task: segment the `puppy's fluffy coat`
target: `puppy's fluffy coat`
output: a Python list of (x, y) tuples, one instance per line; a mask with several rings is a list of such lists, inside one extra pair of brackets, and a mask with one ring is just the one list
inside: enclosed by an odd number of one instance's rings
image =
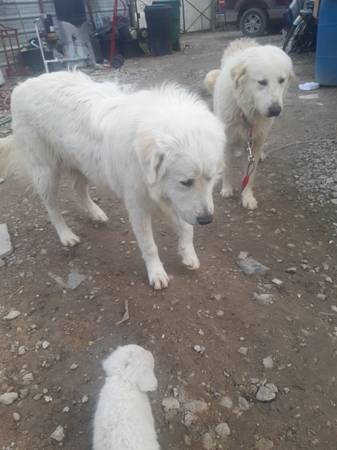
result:
[(88, 182), (107, 187), (123, 199), (146, 266), (150, 283), (156, 290), (167, 287), (169, 278), (160, 260), (152, 231), (151, 216), (154, 209), (159, 209), (168, 216), (178, 235), (178, 250), (184, 264), (191, 269), (197, 269), (200, 264), (193, 245), (193, 225), (211, 223), (214, 208), (212, 194), (213, 188), (223, 164), (222, 158), (225, 139), (223, 127), (201, 100), (176, 85), (166, 85), (157, 89), (130, 92), (115, 83), (97, 83), (81, 73), (57, 72), (30, 79), (15, 88), (12, 95), (13, 136), (0, 142), (0, 151), (6, 147), (14, 149), (42, 200), (61, 241), (65, 246), (73, 246), (80, 240), (67, 225), (57, 205), (57, 194), (60, 177), (64, 172), (70, 172), (80, 205), (88, 212), (92, 219), (102, 222), (107, 221), (107, 216), (91, 199), (88, 188)]
[(98, 404), (94, 420), (94, 427), (93, 450), (159, 450), (160, 448), (157, 440), (154, 421), (149, 400), (145, 392), (157, 390), (157, 380), (154, 373), (154, 360), (152, 354), (141, 347), (136, 345), (126, 345), (117, 349), (104, 361), (103, 366), (106, 373), (105, 383), (100, 393)]
[(283, 99), (290, 79), (294, 76), (291, 59), (280, 49), (271, 45), (259, 45), (256, 41), (249, 39), (240, 39), (232, 42), (225, 51), (222, 60), (221, 69), (209, 72), (204, 80), (206, 88), (213, 94), (214, 113), (223, 121), (228, 140), (225, 153), (225, 168), (223, 180), (222, 195), (227, 198), (233, 195), (233, 189), (231, 167), (234, 154), (241, 154), (244, 172), (247, 168), (247, 156), (246, 149), (248, 140), (251, 140), (255, 165), (247, 186), (242, 193), (242, 203), (245, 208), (254, 209), (258, 206), (253, 193), (253, 184), (258, 162), (263, 158), (263, 146), (273, 123), (273, 118), (281, 113), (283, 106)]

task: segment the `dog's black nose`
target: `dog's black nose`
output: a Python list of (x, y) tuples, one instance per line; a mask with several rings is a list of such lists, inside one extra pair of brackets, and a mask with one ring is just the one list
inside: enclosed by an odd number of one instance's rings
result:
[(270, 117), (274, 117), (278, 116), (281, 112), (281, 106), (279, 104), (275, 103), (270, 106), (268, 110), (268, 116)]
[(197, 217), (197, 221), (199, 225), (206, 225), (212, 222), (213, 220), (213, 215), (210, 214), (206, 215)]

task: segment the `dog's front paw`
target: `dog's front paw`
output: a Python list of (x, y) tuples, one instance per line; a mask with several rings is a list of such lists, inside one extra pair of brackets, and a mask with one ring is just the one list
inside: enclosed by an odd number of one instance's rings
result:
[(156, 290), (159, 290), (167, 288), (169, 283), (169, 277), (166, 272), (162, 265), (153, 267), (148, 273), (150, 285)]
[(242, 203), (243, 207), (248, 209), (253, 210), (257, 208), (258, 206), (258, 205), (257, 201), (252, 192), (253, 191), (248, 190), (246, 193), (245, 190), (242, 194)]
[(60, 236), (61, 243), (65, 246), (69, 247), (73, 247), (80, 243), (80, 238), (76, 235), (69, 229), (67, 230), (65, 230)]
[(182, 255), (182, 263), (190, 270), (195, 270), (199, 269), (200, 265), (200, 262), (195, 252), (194, 251), (192, 252), (187, 252), (183, 254)]
[(222, 197), (227, 198), (229, 198), (233, 196), (234, 194), (234, 190), (232, 186), (227, 185), (223, 185), (220, 193)]

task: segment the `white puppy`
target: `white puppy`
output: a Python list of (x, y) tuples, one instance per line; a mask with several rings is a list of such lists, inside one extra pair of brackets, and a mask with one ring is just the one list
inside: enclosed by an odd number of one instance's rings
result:
[(263, 159), (263, 146), (273, 123), (274, 118), (281, 113), (283, 106), (283, 99), (290, 79), (293, 75), (292, 63), (290, 58), (280, 49), (271, 45), (262, 46), (249, 39), (241, 39), (231, 43), (224, 53), (220, 70), (214, 70), (208, 73), (205, 79), (206, 88), (213, 93), (214, 112), (224, 123), (228, 141), (225, 153), (225, 167), (222, 191), (223, 197), (229, 197), (233, 195), (233, 189), (231, 173), (232, 159), (235, 153), (244, 157), (244, 174), (246, 174), (248, 166), (247, 158), (249, 154), (248, 146), (251, 147), (253, 160), (249, 168), (249, 177), (246, 178), (242, 193), (242, 203), (245, 208), (254, 209), (258, 206), (253, 193), (253, 182), (259, 160)]
[(126, 345), (117, 349), (104, 361), (103, 366), (106, 373), (106, 381), (101, 391), (94, 420), (93, 450), (159, 450), (154, 421), (149, 400), (145, 392), (157, 390), (157, 380), (154, 373), (154, 361), (152, 353), (136, 345)]
[(158, 89), (128, 92), (114, 83), (97, 83), (81, 73), (58, 72), (27, 80), (14, 89), (12, 99), (13, 136), (0, 142), (0, 148), (11, 147), (16, 149), (17, 157), (23, 164), (46, 208), (62, 243), (67, 246), (73, 246), (80, 240), (66, 224), (57, 205), (56, 197), (61, 174), (67, 171), (71, 173), (80, 204), (94, 220), (105, 222), (108, 216), (89, 197), (88, 180), (97, 185), (108, 187), (123, 199), (146, 266), (150, 283), (156, 290), (167, 287), (169, 278), (160, 260), (152, 232), (151, 215), (154, 208), (158, 208), (168, 215), (178, 234), (178, 250), (184, 264), (191, 269), (197, 269), (200, 264), (193, 245), (193, 224), (209, 224), (212, 220), (214, 207), (212, 195), (213, 187), (223, 166), (224, 132), (220, 122), (208, 109), (204, 102), (176, 85), (167, 85)]

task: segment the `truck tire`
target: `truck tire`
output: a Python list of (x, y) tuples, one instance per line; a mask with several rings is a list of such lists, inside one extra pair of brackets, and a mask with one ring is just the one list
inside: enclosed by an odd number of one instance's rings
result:
[(263, 9), (257, 8), (249, 8), (243, 12), (240, 18), (239, 25), (241, 32), (245, 35), (249, 37), (255, 37), (260, 36), (264, 34), (267, 28), (268, 24), (268, 18), (266, 13)]

